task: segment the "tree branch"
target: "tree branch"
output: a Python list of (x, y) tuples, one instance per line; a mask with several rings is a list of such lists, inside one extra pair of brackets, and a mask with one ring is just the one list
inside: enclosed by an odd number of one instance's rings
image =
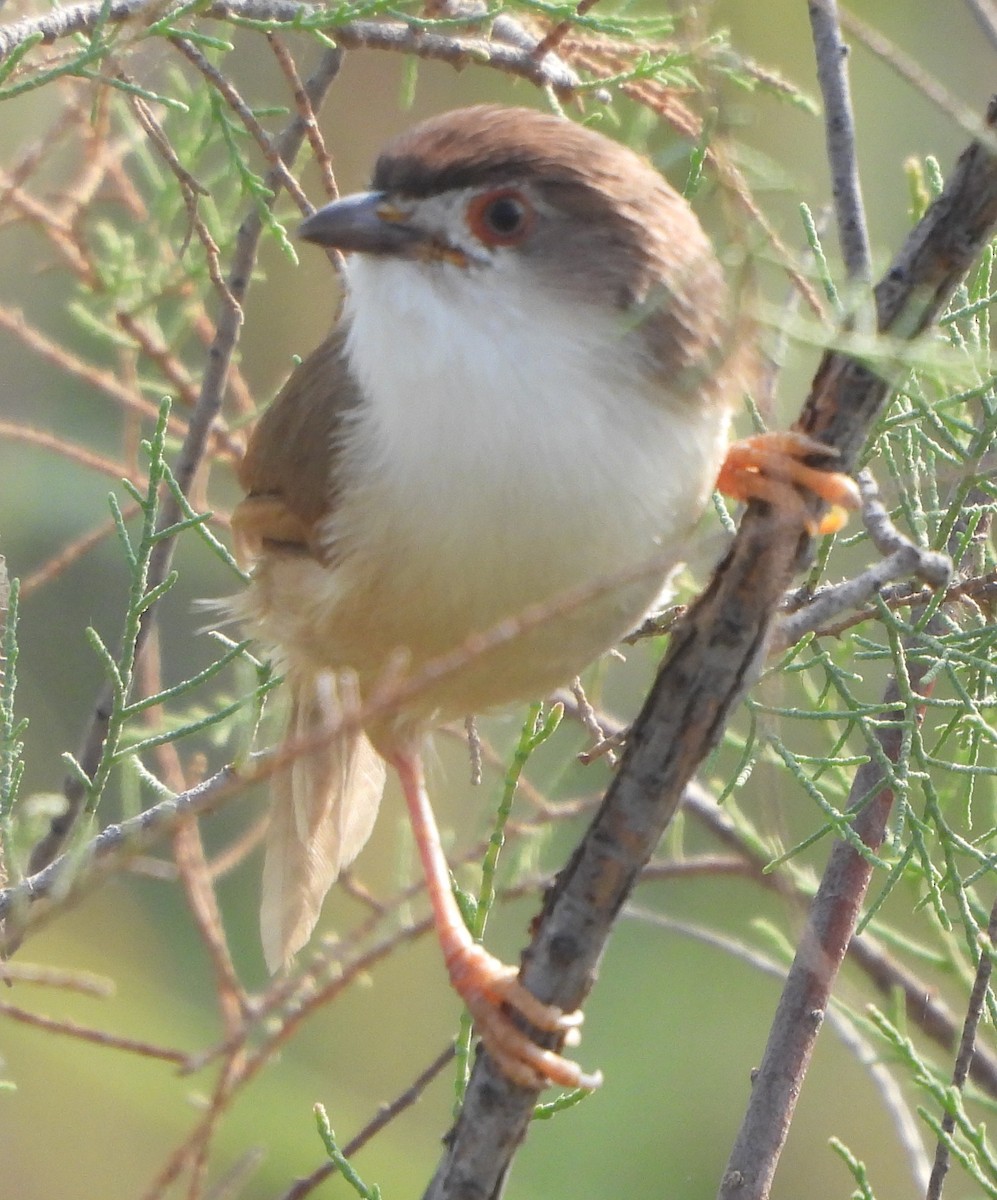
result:
[[(760, 1067), (754, 1075), (749, 1105), (729, 1158), (718, 1193), (718, 1200), (763, 1200), (767, 1197), (837, 974), (858, 922), (874, 864), (845, 841), (836, 841), (783, 990)], [(894, 798), (893, 790), (886, 785), (880, 759), (874, 756), (857, 771), (851, 790), (849, 808), (857, 813), (852, 826), (865, 845), (876, 851), (883, 841)], [(884, 701), (898, 707), (882, 715), (885, 727), (876, 735), (884, 757), (891, 762), (898, 761), (905, 735), (903, 719), (906, 715), (901, 688), (891, 680)], [(910, 688), (920, 693), (929, 666), (919, 662), (911, 673)]]
[[(992, 972), (994, 948), (997, 941), (997, 900), (991, 910), (986, 937), (980, 939), (978, 964), (953, 1073), (953, 1087), (962, 1091), (970, 1074), (977, 1051), (977, 1037), (986, 1002)], [(936, 1153), (925, 1200), (940, 1200), (944, 1181), (949, 1168), (950, 1158), (949, 1146), (943, 1137), (938, 1139)], [(941, 1127), (944, 1134), (951, 1134), (955, 1128), (955, 1118), (953, 1112), (945, 1112)]]
[(870, 250), (856, 157), (854, 123), (846, 63), (849, 48), (841, 41), (836, 0), (810, 0), (809, 7), (819, 82), (824, 100), (827, 153), (832, 175), (832, 191), (838, 227), (839, 240), (849, 280), (855, 286), (871, 284)]
[[(213, 19), (256, 22), (324, 30), (342, 50), (373, 49), (444, 61), (458, 67), (475, 62), (529, 80), (539, 87), (550, 87), (565, 95), (579, 86), (579, 76), (554, 54), (536, 55), (539, 38), (517, 38), (515, 42), (500, 40), (503, 26), (497, 22), (491, 38), (445, 33), (399, 21), (361, 20), (337, 24), (335, 12), (323, 6), (288, 0), (217, 0), (199, 15)], [(107, 7), (99, 2), (74, 5), (0, 27), (0, 61), (39, 33), (45, 45), (108, 24), (119, 24), (140, 16), (149, 9), (149, 0), (113, 0)]]

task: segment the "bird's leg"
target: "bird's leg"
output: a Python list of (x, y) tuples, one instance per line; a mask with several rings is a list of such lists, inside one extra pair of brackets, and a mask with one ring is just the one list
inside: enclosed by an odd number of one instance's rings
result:
[(421, 756), (418, 752), (397, 752), (391, 760), (399, 775), (424, 872), (439, 939), (451, 983), (468, 1008), (488, 1054), (507, 1077), (520, 1086), (538, 1090), (552, 1083), (568, 1088), (596, 1088), (601, 1082), (601, 1074), (585, 1074), (578, 1064), (536, 1043), (511, 1020), (503, 1005), (515, 1010), (540, 1031), (561, 1035), (570, 1045), (577, 1041), (582, 1012), (564, 1013), (560, 1008), (541, 1002), (519, 982), (517, 969), (501, 962), (472, 939), (453, 896), (449, 871), (425, 785)]
[(780, 507), (802, 504), (797, 488), (812, 492), (832, 506), (818, 523), (806, 514), (802, 521), (811, 535), (837, 532), (846, 523), (846, 509), (860, 508), (860, 497), (857, 486), (852, 479), (843, 473), (811, 467), (803, 460), (811, 456), (833, 457), (834, 452), (824, 444), (802, 433), (789, 431), (760, 434), (735, 442), (729, 449), (716, 484), (718, 491), (740, 501), (759, 499)]

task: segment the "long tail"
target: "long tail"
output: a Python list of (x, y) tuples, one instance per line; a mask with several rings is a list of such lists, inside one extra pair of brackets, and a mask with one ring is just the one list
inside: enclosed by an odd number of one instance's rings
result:
[(325, 672), (317, 675), (295, 674), (290, 678), (291, 708), (285, 747), (317, 742), (319, 748), (299, 755), (273, 775), (271, 783), (272, 808), (264, 859), (260, 921), (264, 957), (271, 972), (279, 970), (306, 943), (318, 919), (324, 898), (342, 870), (352, 862), (371, 834), (384, 786), (385, 764), (362, 731), (322, 736), (338, 723), (353, 694), (350, 680)]

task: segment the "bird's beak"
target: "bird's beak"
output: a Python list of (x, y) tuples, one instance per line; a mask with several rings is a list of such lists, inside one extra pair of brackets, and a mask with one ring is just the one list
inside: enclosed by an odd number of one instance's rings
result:
[(298, 231), (300, 237), (311, 242), (349, 252), (414, 256), (418, 254), (420, 245), (425, 243), (427, 234), (409, 222), (410, 212), (381, 192), (366, 192), (336, 200), (316, 211), (301, 224)]

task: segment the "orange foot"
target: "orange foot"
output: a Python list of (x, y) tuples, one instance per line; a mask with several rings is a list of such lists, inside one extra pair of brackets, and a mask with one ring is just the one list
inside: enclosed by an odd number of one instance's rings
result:
[(728, 451), (716, 484), (719, 491), (740, 501), (759, 499), (781, 508), (803, 506), (797, 487), (809, 491), (832, 506), (818, 523), (807, 513), (802, 519), (810, 536), (837, 532), (847, 521), (847, 510), (860, 508), (860, 493), (853, 480), (843, 473), (824, 470), (809, 466), (803, 460), (811, 456), (834, 457), (837, 451), (802, 433), (788, 431), (767, 433), (749, 437), (734, 443)]
[(579, 1039), (578, 1030), (583, 1018), (582, 1012), (565, 1013), (558, 1007), (541, 1002), (519, 981), (516, 969), (501, 962), (478, 944), (459, 936), (445, 948), (445, 957), (452, 985), (467, 1005), (486, 1050), (503, 1074), (519, 1086), (539, 1090), (551, 1083), (570, 1089), (578, 1088), (595, 1089), (603, 1083), (601, 1073), (585, 1074), (579, 1065), (554, 1051), (539, 1045), (513, 1023), (503, 1006), (513, 1009), (541, 1032), (560, 1035), (568, 1045), (575, 1045)]

